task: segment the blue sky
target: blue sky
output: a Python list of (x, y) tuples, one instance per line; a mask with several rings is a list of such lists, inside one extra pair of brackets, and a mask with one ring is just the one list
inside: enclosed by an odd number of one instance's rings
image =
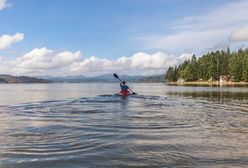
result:
[[(234, 0), (208, 0), (204, 1), (198, 0), (96, 0), (0, 0), (0, 9), (3, 2), (6, 5), (0, 11), (0, 37), (6, 35), (13, 36), (17, 33), (21, 33), (23, 37), (16, 41), (12, 42), (7, 46), (1, 48), (1, 40), (0, 43), (0, 60), (10, 63), (17, 64), (18, 58), (20, 59), (34, 50), (38, 52), (44, 48), (53, 52), (50, 57), (57, 57), (54, 55), (65, 52), (75, 53), (80, 50), (80, 56), (76, 56), (78, 67), (81, 62), (81, 68), (76, 74), (91, 72), (93, 68), (84, 71), (85, 68), (82, 62), (87, 59), (94, 58), (104, 64), (104, 60), (117, 62), (122, 57), (133, 59), (135, 54), (145, 54), (139, 57), (140, 60), (147, 59), (151, 64), (157, 61), (153, 58), (156, 53), (163, 54), (166, 58), (164, 68), (169, 67), (166, 63), (167, 57), (175, 59), (172, 65), (178, 63), (182, 55), (195, 53), (198, 55), (211, 50), (224, 48), (229, 45), (234, 48), (246, 46), (247, 43), (246, 38), (243, 40), (236, 40), (235, 44), (230, 42), (230, 38), (233, 32), (244, 27), (246, 34), (246, 29), (248, 17), (245, 12), (245, 8), (248, 4), (244, 1)], [(28, 74), (48, 74), (61, 75), (53, 69), (45, 69), (42, 65), (43, 70), (38, 73), (31, 70), (21, 71), (19, 73)], [(148, 68), (147, 74), (160, 73), (165, 69), (152, 66), (156, 68)], [(138, 72), (139, 67), (130, 67), (130, 72)], [(235, 10), (234, 16), (237, 18), (231, 18), (233, 11), (229, 10)], [(111, 71), (103, 69), (96, 73)], [(19, 74), (13, 70), (9, 73)], [(5, 72), (2, 67), (2, 73), (7, 73)], [(67, 74), (71, 74), (70, 69)]]
[(191, 1), (179, 0), (127, 0), (72, 0), (74, 1), (66, 0), (9, 0), (11, 7), (5, 10), (0, 13), (1, 29), (1, 34), (13, 34), (17, 32), (23, 32), (25, 35), (25, 40), (20, 44), (13, 46), (21, 52), (26, 52), (34, 48), (46, 46), (58, 50), (80, 50), (87, 56), (95, 55), (99, 57), (110, 58), (118, 57), (126, 55), (130, 55), (143, 49), (143, 51), (149, 50), (143, 47), (133, 38), (152, 33), (161, 33), (168, 34), (170, 30), (168, 25), (174, 21), (183, 17), (203, 13), (222, 4), (228, 2), (221, 0), (203, 1), (195, 0)]

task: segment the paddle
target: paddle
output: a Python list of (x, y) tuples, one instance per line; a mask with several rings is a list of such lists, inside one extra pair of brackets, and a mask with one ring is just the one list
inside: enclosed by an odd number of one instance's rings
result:
[(114, 75), (114, 77), (118, 79), (122, 82), (122, 80), (120, 79), (116, 73), (112, 74)]
[[(120, 79), (116, 73), (113, 74), (115, 78), (116, 78), (122, 82), (122, 80)], [(134, 92), (129, 88), (129, 89), (132, 93), (133, 94), (137, 94)]]

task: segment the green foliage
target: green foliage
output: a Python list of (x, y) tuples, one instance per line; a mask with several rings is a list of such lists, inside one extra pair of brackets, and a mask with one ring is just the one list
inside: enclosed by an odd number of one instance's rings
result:
[(173, 67), (170, 67), (167, 71), (166, 76), (165, 74), (165, 79), (171, 79), (169, 80), (174, 81), (173, 75), (174, 77), (174, 71)]
[(185, 61), (177, 67), (169, 67), (165, 75), (166, 81), (176, 81), (180, 78), (182, 78), (186, 81), (196, 81), (201, 79), (203, 80), (207, 80), (211, 78), (214, 80), (219, 80), (220, 75), (229, 76), (236, 81), (248, 81), (248, 49), (243, 50), (241, 49), (236, 52), (231, 52), (229, 46), (226, 51), (219, 51), (211, 52), (197, 59), (194, 54), (191, 59), (192, 60)]

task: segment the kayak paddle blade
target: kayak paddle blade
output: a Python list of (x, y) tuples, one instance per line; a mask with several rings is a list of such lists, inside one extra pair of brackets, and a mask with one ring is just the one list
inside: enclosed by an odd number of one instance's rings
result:
[(113, 74), (115, 78), (119, 79), (118, 75), (115, 73)]

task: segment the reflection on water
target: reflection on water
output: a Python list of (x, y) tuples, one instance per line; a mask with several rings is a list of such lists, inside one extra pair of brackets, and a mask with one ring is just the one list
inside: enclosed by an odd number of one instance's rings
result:
[(166, 94), (171, 95), (180, 96), (184, 97), (199, 98), (204, 98), (209, 100), (218, 101), (231, 100), (233, 99), (244, 100), (248, 99), (248, 93), (244, 93), (240, 92), (237, 93), (233, 92), (169, 92)]
[[(148, 85), (142, 84), (134, 84), (135, 91), (143, 94), (121, 97), (115, 94), (104, 93), (99, 95), (83, 96), (79, 98), (60, 98), (60, 100), (48, 100), (30, 103), (16, 104), (0, 106), (0, 168), (37, 168), (56, 167), (60, 168), (75, 167), (171, 167), (230, 168), (234, 167), (243, 168), (247, 167), (248, 163), (248, 108), (247, 89), (245, 88), (189, 87), (165, 86), (161, 84)], [(115, 85), (105, 85), (102, 92), (107, 92), (107, 88)], [(87, 86), (85, 90), (92, 88), (93, 93), (97, 93), (96, 89)], [(67, 93), (68, 85), (65, 85), (67, 89), (61, 90), (62, 94)], [(81, 91), (83, 86), (76, 86)]]
[[(192, 98), (197, 99), (203, 99), (215, 101), (223, 101), (236, 100), (240, 100), (240, 101), (248, 99), (248, 87), (244, 87), (247, 85), (240, 85), (240, 86), (236, 84), (234, 88), (230, 85), (220, 85), (222, 86), (216, 85), (189, 85), (181, 86), (169, 85), (174, 89), (167, 90), (166, 94), (172, 96), (176, 96)], [(177, 89), (174, 88), (178, 87), (177, 88)]]
[(236, 84), (224, 83), (218, 83), (220, 84), (210, 83), (206, 84), (204, 83), (200, 84), (202, 83), (196, 84), (187, 84), (179, 83), (177, 84), (167, 84), (168, 86), (172, 86), (187, 87), (229, 87), (227, 88), (240, 87), (238, 88), (243, 87), (248, 87), (248, 84), (240, 84), (234, 83)]

